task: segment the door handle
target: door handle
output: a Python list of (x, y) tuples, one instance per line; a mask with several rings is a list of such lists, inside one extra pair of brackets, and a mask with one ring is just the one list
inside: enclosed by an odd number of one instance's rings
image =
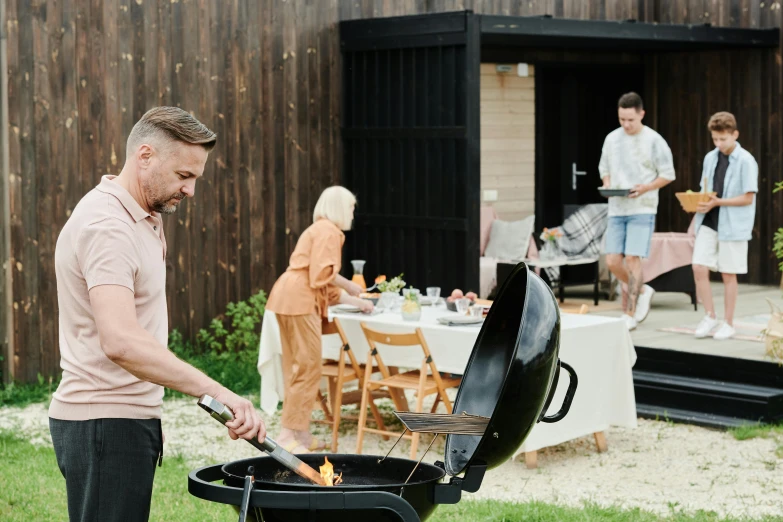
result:
[(576, 162), (572, 163), (572, 188), (575, 192), (577, 189), (577, 176), (582, 176), (586, 175), (586, 171), (579, 171), (578, 172)]

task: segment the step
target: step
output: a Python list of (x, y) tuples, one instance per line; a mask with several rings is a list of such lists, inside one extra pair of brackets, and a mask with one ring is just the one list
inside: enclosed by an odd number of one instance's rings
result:
[(668, 408), (674, 408), (685, 411), (729, 417), (755, 422), (759, 421), (770, 422), (783, 418), (783, 389), (774, 387), (683, 376), (635, 369), (633, 373), (637, 404)]
[(637, 359), (634, 369), (671, 375), (726, 381), (783, 389), (783, 366), (774, 362), (768, 362), (658, 348), (652, 348), (636, 346)]
[(671, 420), (711, 427), (724, 427), (759, 422), (774, 422), (783, 420), (783, 366), (773, 363), (658, 348), (636, 347), (637, 359), (633, 372), (637, 407), (640, 416), (653, 418), (667, 415)]
[(732, 428), (753, 423), (748, 420), (700, 412), (695, 412), (687, 410), (642, 404), (637, 404), (637, 415), (643, 418), (689, 424), (708, 428), (723, 429)]
[(775, 398), (783, 399), (783, 388), (777, 388), (750, 384), (676, 375), (647, 371), (633, 370), (634, 380), (666, 387), (687, 390), (696, 389), (705, 393), (713, 393), (726, 396), (746, 397), (753, 400), (771, 400)]

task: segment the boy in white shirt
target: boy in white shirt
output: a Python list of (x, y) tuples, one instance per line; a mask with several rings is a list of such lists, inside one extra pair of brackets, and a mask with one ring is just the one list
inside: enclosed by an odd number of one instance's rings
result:
[(632, 91), (623, 95), (618, 102), (618, 116), (621, 126), (606, 136), (598, 169), (605, 188), (631, 189), (627, 197), (609, 197), (609, 221), (606, 233), (605, 251), (608, 268), (618, 280), (628, 286), (628, 296), (623, 317), (629, 330), (633, 330), (647, 316), (654, 291), (650, 286), (643, 284), (642, 259), (648, 257), (658, 206), (658, 191), (676, 178), (671, 151), (666, 142), (659, 134), (641, 123), (645, 113), (641, 97)]

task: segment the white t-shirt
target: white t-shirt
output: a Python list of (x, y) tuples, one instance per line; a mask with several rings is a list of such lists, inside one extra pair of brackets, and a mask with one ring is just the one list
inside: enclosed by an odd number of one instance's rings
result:
[[(628, 135), (621, 127), (608, 134), (605, 140), (599, 165), (600, 178), (611, 176), (611, 188), (629, 189), (638, 184), (651, 183), (658, 177), (670, 180), (675, 179), (672, 153), (665, 140), (655, 131), (644, 125), (642, 130), (634, 135)], [(657, 214), (658, 200), (658, 189), (647, 192), (639, 198), (609, 197), (609, 216), (624, 216), (644, 214)]]

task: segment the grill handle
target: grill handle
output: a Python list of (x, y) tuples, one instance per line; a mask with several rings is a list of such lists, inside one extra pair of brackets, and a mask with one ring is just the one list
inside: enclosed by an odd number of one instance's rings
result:
[[(541, 421), (547, 423), (555, 423), (565, 417), (569, 410), (577, 388), (578, 382), (576, 371), (571, 366), (564, 362), (560, 361), (559, 365), (569, 373), (569, 384), (560, 410), (554, 415), (542, 417)], [(555, 386), (556, 382), (552, 384)]]
[[(258, 449), (269, 454), (273, 458), (302, 477), (309, 480), (315, 484), (323, 486), (326, 485), (321, 475), (294, 455), (286, 450), (269, 437), (265, 437), (264, 441), (260, 442), (256, 439), (244, 439)], [(227, 422), (234, 419), (233, 413), (223, 404), (212, 397), (205, 394), (198, 400), (198, 405), (223, 425)]]

